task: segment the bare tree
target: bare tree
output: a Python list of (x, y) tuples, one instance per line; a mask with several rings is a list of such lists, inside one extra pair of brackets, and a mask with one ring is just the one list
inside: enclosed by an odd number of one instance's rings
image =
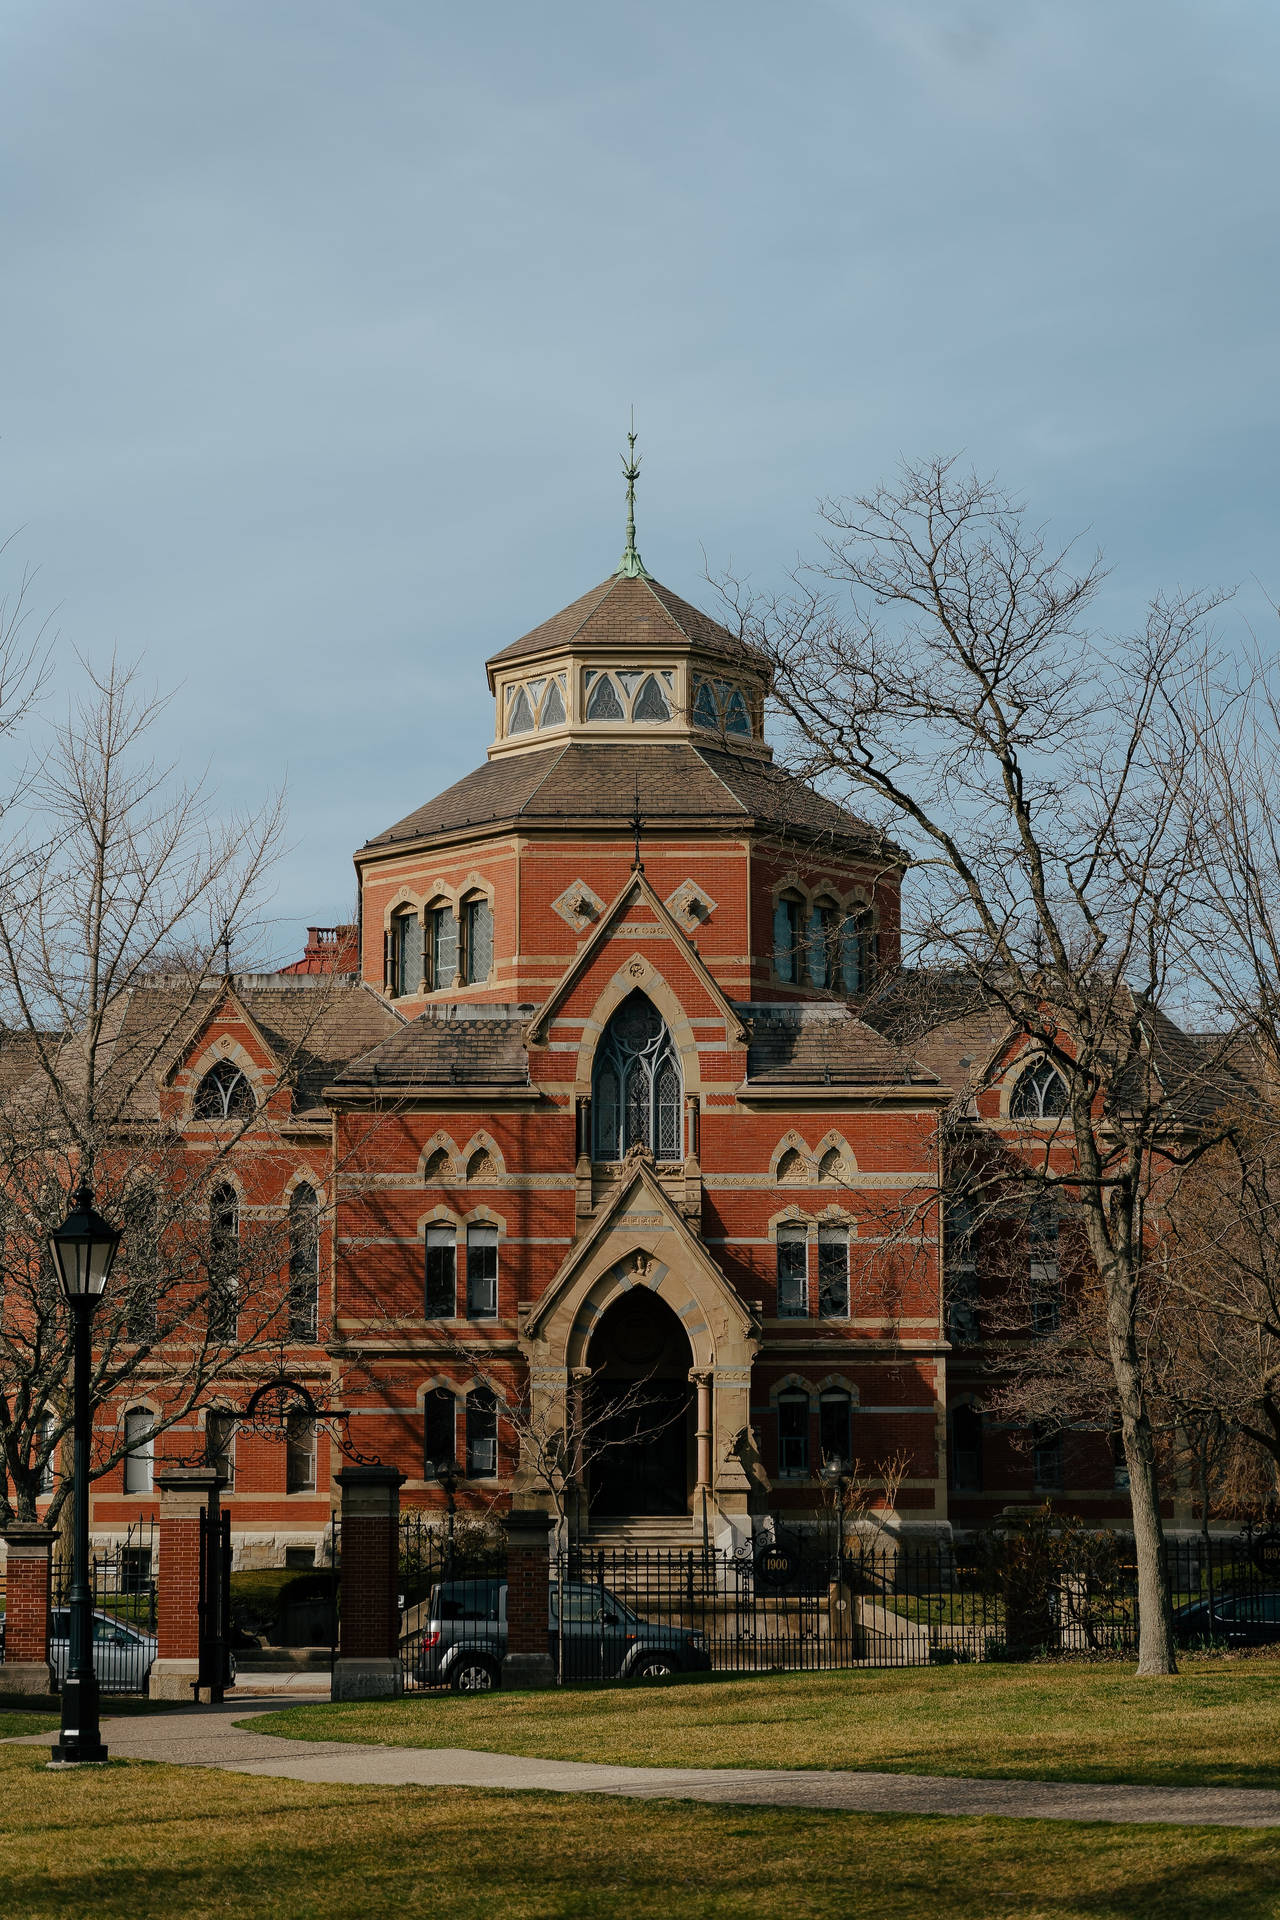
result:
[[(0, 864), (0, 1391), (0, 1518), (34, 1518), (38, 1496), (52, 1485), (54, 1521), (70, 1487), (56, 1476), (62, 1439), (69, 1429), (69, 1326), (54, 1282), (47, 1241), (79, 1179), (92, 1181), (100, 1208), (125, 1229), (116, 1277), (95, 1317), (92, 1392), (96, 1408), (121, 1411), (127, 1392), (148, 1391), (160, 1404), (153, 1431), (184, 1424), (217, 1384), (279, 1372), (297, 1315), (296, 1224), (267, 1202), (274, 1164), (271, 1144), (256, 1139), (246, 1220), (232, 1219), (218, 1197), (239, 1145), (271, 1122), (243, 1076), (228, 1109), (192, 1152), (184, 1115), (165, 1097), (164, 1076), (229, 988), (231, 956), (256, 940), (258, 908), (281, 834), (279, 801), (250, 816), (219, 823), (204, 785), (185, 782), (150, 757), (149, 744), (166, 702), (142, 689), (136, 671), (113, 661), (102, 674), (84, 665), (84, 690), (40, 745), (34, 768), (4, 819)], [(280, 1071), (286, 1084), (323, 1012), (324, 994), (306, 995)], [(126, 1451), (127, 1435), (99, 1415), (93, 1473), (109, 1472)]]
[(1178, 920), (1195, 889), (1196, 838), (1176, 796), (1194, 745), (1169, 719), (1197, 700), (1205, 664), (1208, 597), (1157, 598), (1136, 635), (1100, 640), (1085, 623), (1104, 575), (1097, 559), (1078, 567), (1067, 550), (1054, 550), (1001, 490), (945, 460), (905, 468), (896, 486), (824, 507), (825, 557), (785, 597), (755, 598), (725, 582), (745, 637), (771, 660), (793, 769), (826, 785), (902, 842), (914, 859), (914, 960), (962, 972), (1004, 1019), (1009, 1036), (1053, 1064), (1066, 1091), (1061, 1113), (1024, 1128), (1020, 1157), (1027, 1180), (1070, 1192), (1103, 1290), (1107, 1346), (1129, 1474), (1141, 1607), (1140, 1674), (1175, 1670), (1155, 1440), (1141, 1347), (1145, 1213), (1162, 1171), (1204, 1150), (1203, 1110), (1179, 1112), (1160, 1071), (1158, 1007), (1179, 974)]

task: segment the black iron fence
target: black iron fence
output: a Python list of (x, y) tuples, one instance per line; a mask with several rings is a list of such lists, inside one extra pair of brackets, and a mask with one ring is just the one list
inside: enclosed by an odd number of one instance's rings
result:
[[(145, 1693), (157, 1648), (157, 1578), (156, 1527), (150, 1521), (133, 1526), (121, 1542), (97, 1548), (90, 1556), (90, 1585), (93, 1607), (93, 1659), (101, 1692), (118, 1694)], [(52, 1568), (49, 1658), (56, 1685), (60, 1685), (69, 1661), (71, 1564), (69, 1555), (56, 1557)]]
[[(641, 1679), (685, 1671), (753, 1672), (934, 1665), (1056, 1656), (1134, 1656), (1138, 1637), (1137, 1577), (1131, 1541), (1042, 1523), (966, 1544), (894, 1544), (883, 1536), (846, 1540), (840, 1553), (814, 1537), (769, 1541), (739, 1552), (573, 1547), (552, 1557), (548, 1648), (562, 1681)], [(483, 1536), (450, 1542), (444, 1531), (411, 1520), (402, 1531), (402, 1656), (406, 1688), (497, 1685), (506, 1648), (505, 1551)], [(1183, 1648), (1230, 1649), (1280, 1643), (1280, 1535), (1245, 1535), (1169, 1543), (1169, 1582), (1177, 1637)]]

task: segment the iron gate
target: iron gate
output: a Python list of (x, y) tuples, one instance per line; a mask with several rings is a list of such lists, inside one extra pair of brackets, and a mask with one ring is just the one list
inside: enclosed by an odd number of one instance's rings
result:
[[(101, 1692), (117, 1694), (146, 1693), (157, 1644), (156, 1528), (153, 1522), (143, 1522), (129, 1529), (124, 1541), (98, 1549), (90, 1555), (90, 1585), (93, 1613), (93, 1659)], [(55, 1686), (61, 1686), (69, 1661), (71, 1563), (69, 1555), (56, 1556), (52, 1569), (49, 1655)]]

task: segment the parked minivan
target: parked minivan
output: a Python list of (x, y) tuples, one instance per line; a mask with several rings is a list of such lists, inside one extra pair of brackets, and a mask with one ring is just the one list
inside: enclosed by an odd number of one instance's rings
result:
[[(710, 1669), (704, 1636), (695, 1631), (647, 1622), (602, 1586), (570, 1581), (563, 1588), (563, 1623), (560, 1585), (554, 1581), (549, 1588), (548, 1650), (558, 1670), (563, 1646), (564, 1680), (615, 1679), (655, 1680), (683, 1672)], [(407, 1665), (420, 1685), (449, 1685), (456, 1692), (489, 1691), (501, 1685), (501, 1663), (507, 1649), (506, 1580), (480, 1578), (445, 1581), (432, 1589), (422, 1627), (405, 1638)]]

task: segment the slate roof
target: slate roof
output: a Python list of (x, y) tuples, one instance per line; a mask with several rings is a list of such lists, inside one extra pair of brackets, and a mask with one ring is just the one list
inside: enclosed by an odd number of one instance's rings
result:
[(655, 645), (692, 647), (739, 663), (755, 672), (768, 674), (764, 661), (736, 635), (654, 579), (614, 575), (490, 658), (489, 667), (573, 645), (618, 648)]
[(809, 841), (828, 840), (893, 859), (897, 852), (881, 834), (799, 780), (767, 762), (698, 743), (676, 740), (602, 743), (574, 742), (490, 761), (365, 844), (368, 849), (384, 849), (406, 841), (447, 836), (470, 828), (512, 825), (629, 823), (637, 801), (646, 824), (681, 822), (739, 827), (752, 823)]
[(778, 1005), (745, 1002), (736, 1009), (749, 1021), (748, 1082), (751, 1086), (796, 1085), (812, 1086), (937, 1084), (937, 1076), (911, 1058), (842, 1003), (825, 1002)]
[(349, 1090), (383, 1088), (443, 1086), (526, 1087), (531, 1084), (523, 1030), (535, 1010), (532, 1005), (514, 1007), (500, 1005), (445, 1007), (422, 1014), (345, 1068), (332, 1082), (335, 1087)]

